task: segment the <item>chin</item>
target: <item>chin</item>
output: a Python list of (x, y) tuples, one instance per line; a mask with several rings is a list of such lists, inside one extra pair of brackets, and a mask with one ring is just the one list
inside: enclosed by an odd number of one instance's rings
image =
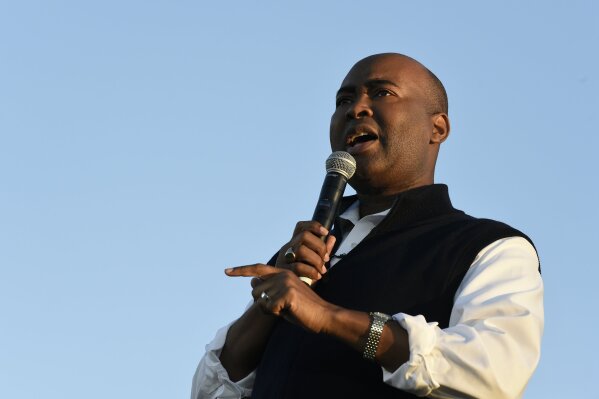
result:
[(360, 176), (357, 172), (348, 183), (358, 194), (370, 195), (375, 194), (380, 191), (376, 186), (376, 184), (370, 179), (364, 176)]

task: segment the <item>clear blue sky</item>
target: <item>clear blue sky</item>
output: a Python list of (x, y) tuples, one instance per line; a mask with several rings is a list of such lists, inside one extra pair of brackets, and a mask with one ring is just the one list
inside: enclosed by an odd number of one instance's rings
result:
[(204, 347), (219, 326), (238, 316), (249, 299), (249, 281), (227, 279), (222, 270), (228, 266), (264, 261), (289, 237), (296, 221), (310, 218), (324, 173), (324, 160), (329, 155), (328, 126), (338, 85), (353, 62), (372, 53), (394, 51), (414, 56), (435, 72), (447, 86), (453, 131), (439, 159), (437, 181), (449, 184), (455, 206), (471, 214), (503, 220), (531, 235), (540, 252), (546, 289), (546, 324), (542, 360), (524, 398), (592, 397), (598, 372), (598, 264), (593, 253), (598, 244), (597, 133), (599, 51), (599, 7), (595, 1), (414, 2), (400, 1), (246, 1), (0, 1), (0, 398), (187, 398), (191, 379)]

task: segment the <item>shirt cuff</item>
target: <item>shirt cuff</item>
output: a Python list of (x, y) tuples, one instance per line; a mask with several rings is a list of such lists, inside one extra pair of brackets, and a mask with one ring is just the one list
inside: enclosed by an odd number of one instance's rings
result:
[(422, 315), (412, 316), (402, 313), (393, 316), (393, 319), (397, 321), (407, 332), (409, 337), (409, 346), (410, 356), (409, 360), (392, 373), (383, 368), (383, 381), (388, 384), (406, 391), (418, 396), (427, 396), (441, 385), (435, 381), (431, 372), (432, 369), (439, 370), (439, 365), (435, 364), (436, 358), (434, 354), (437, 343), (437, 335), (436, 331), (438, 323), (434, 322), (428, 323)]
[(255, 370), (242, 379), (236, 382), (231, 381), (226, 370), (220, 361), (219, 357), (225, 342), (228, 331), (232, 323), (218, 330), (213, 341), (207, 344), (205, 348), (206, 352), (199, 364), (193, 379), (191, 399), (237, 399), (251, 396), (252, 389), (255, 377)]

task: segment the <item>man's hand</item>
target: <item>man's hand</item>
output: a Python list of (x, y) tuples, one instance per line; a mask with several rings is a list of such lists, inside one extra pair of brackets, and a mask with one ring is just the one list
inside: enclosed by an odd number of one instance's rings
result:
[(236, 276), (255, 277), (252, 281), (252, 295), (258, 304), (265, 313), (283, 317), (287, 320), (315, 333), (326, 332), (328, 325), (332, 319), (331, 315), (338, 307), (325, 301), (303, 282), (292, 271), (262, 264), (253, 264), (255, 265), (242, 266), (226, 269), (225, 273), (229, 276)]
[[(220, 357), (221, 363), (233, 381), (238, 381), (246, 376), (257, 367), (276, 321), (272, 314), (285, 316), (289, 320), (318, 331), (324, 323), (324, 311), (315, 311), (326, 304), (332, 306), (321, 299), (303, 282), (298, 277), (310, 278), (317, 281), (326, 270), (324, 265), (329, 259), (335, 240), (331, 235), (324, 243), (323, 238), (329, 234), (318, 222), (297, 222), (292, 239), (280, 249), (276, 262), (276, 268), (264, 265), (255, 265), (248, 268), (235, 268), (226, 273), (231, 276), (256, 276), (252, 281), (254, 299), (268, 288), (279, 284), (284, 287), (288, 295), (284, 295), (277, 290), (272, 293), (276, 301), (266, 304), (264, 297), (253, 304), (229, 329)], [(304, 297), (308, 298), (305, 302), (307, 306), (306, 311), (295, 314), (293, 310)], [(296, 261), (291, 263), (285, 262), (285, 253), (290, 247), (296, 255)]]
[[(368, 313), (346, 309), (325, 301), (291, 271), (261, 264), (254, 264), (226, 269), (225, 273), (229, 276), (240, 276), (255, 277), (252, 281), (253, 290), (252, 295), (256, 301), (254, 306), (258, 305), (263, 312), (281, 317), (306, 329), (311, 332), (328, 334), (348, 344), (359, 352), (363, 353), (370, 325), (370, 318)], [(390, 322), (385, 325), (379, 342), (376, 358), (380, 365), (390, 371), (394, 371), (409, 358), (409, 342), (407, 333), (398, 323)]]
[[(317, 222), (311, 221), (302, 221), (297, 223), (291, 240), (280, 248), (276, 261), (276, 267), (290, 270), (300, 277), (307, 277), (315, 281), (319, 280), (326, 271), (324, 264), (329, 261), (330, 257), (335, 241), (335, 236), (327, 236), (329, 232)], [(288, 263), (285, 258), (285, 253), (290, 247), (296, 256), (295, 262)], [(326, 237), (325, 241), (322, 240)]]

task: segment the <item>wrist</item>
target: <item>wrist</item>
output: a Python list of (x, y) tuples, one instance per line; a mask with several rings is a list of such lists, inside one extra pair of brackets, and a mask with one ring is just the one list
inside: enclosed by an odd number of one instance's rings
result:
[(323, 322), (322, 327), (320, 332), (328, 335), (339, 336), (338, 332), (343, 328), (343, 321), (344, 317), (343, 314), (346, 310), (336, 305), (328, 303), (325, 307), (322, 312), (323, 318)]
[(325, 326), (322, 332), (347, 343), (361, 353), (366, 342), (370, 320), (369, 314), (365, 312), (351, 310), (336, 306), (330, 308)]

